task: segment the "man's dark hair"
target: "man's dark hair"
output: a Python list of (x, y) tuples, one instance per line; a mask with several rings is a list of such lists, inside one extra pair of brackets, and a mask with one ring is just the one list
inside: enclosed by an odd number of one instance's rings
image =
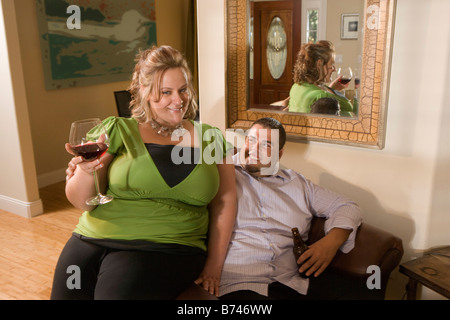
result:
[(275, 129), (279, 130), (279, 150), (283, 149), (284, 146), (286, 141), (286, 133), (284, 128), (282, 124), (277, 120), (273, 118), (267, 117), (263, 118), (261, 118), (255, 121), (252, 125), (252, 127), (257, 124), (269, 129)]
[(311, 113), (328, 114), (335, 115), (339, 115), (340, 113), (340, 107), (339, 103), (337, 99), (330, 97), (326, 97), (328, 98), (323, 98), (319, 99), (311, 105)]

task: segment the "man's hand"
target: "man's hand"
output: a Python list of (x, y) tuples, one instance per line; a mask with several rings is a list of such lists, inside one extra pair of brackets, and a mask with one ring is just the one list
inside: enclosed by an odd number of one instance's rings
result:
[(352, 230), (337, 228), (332, 228), (327, 235), (310, 246), (300, 257), (297, 262), (300, 265), (299, 272), (306, 274), (306, 276), (314, 275), (314, 277), (318, 277), (328, 266), (331, 262), (339, 249), (348, 238)]

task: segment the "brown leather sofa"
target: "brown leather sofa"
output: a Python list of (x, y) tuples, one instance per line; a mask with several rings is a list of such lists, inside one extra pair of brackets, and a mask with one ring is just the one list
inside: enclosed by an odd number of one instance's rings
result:
[[(332, 269), (336, 272), (336, 276), (344, 277), (348, 280), (348, 284), (354, 291), (353, 296), (357, 299), (369, 300), (376, 299), (384, 299), (388, 280), (391, 273), (398, 265), (403, 254), (403, 249), (402, 240), (390, 233), (363, 222), (358, 230), (355, 242), (355, 247), (349, 253), (345, 254), (339, 251), (328, 268)], [(217, 300), (215, 296), (211, 295), (197, 285), (193, 284), (176, 299), (179, 300)], [(324, 225), (325, 219), (321, 218), (314, 218), (312, 222), (308, 243), (313, 243), (324, 236)], [(381, 279), (380, 281), (381, 289), (368, 289), (366, 282), (373, 272), (367, 272), (368, 267), (372, 265), (379, 266)]]

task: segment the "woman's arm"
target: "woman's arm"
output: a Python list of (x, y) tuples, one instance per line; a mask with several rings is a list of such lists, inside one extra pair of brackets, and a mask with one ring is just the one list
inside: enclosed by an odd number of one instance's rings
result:
[(208, 256), (203, 271), (195, 283), (201, 284), (204, 289), (217, 296), (219, 295), (219, 287), (222, 270), (235, 221), (236, 215), (236, 198), (235, 171), (233, 164), (219, 164), (218, 167), (220, 178), (220, 186), (217, 194), (209, 205), (210, 213), (209, 235), (208, 246)]
[[(114, 158), (113, 155), (106, 153), (100, 159), (87, 162), (81, 157), (74, 157), (69, 163), (68, 168), (66, 171), (66, 185), (65, 189), (66, 197), (73, 206), (84, 211), (91, 211), (96, 207), (85, 204), (85, 201), (90, 198), (96, 195), (96, 192), (94, 182), (94, 170), (96, 170), (98, 175), (100, 192), (105, 192), (107, 185), (107, 173), (110, 164)], [(72, 153), (69, 146), (66, 145), (66, 148), (69, 153)]]

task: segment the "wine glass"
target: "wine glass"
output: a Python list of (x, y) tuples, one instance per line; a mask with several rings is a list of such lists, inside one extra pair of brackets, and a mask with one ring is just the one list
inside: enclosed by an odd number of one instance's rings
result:
[(339, 67), (337, 71), (337, 76), (338, 78), (341, 77), (339, 80), (340, 83), (344, 85), (348, 84), (352, 79), (353, 77), (353, 73), (351, 68), (349, 67)]
[[(92, 161), (99, 158), (108, 150), (109, 144), (108, 136), (105, 128), (101, 120), (97, 118), (87, 119), (73, 122), (71, 126), (69, 138), (69, 143), (73, 152), (78, 156), (82, 156), (85, 161)], [(103, 195), (99, 190), (97, 173), (94, 170), (94, 178), (96, 191), (97, 195), (94, 197), (87, 200), (85, 204), (94, 205), (105, 204), (113, 200), (113, 197), (108, 195)]]

